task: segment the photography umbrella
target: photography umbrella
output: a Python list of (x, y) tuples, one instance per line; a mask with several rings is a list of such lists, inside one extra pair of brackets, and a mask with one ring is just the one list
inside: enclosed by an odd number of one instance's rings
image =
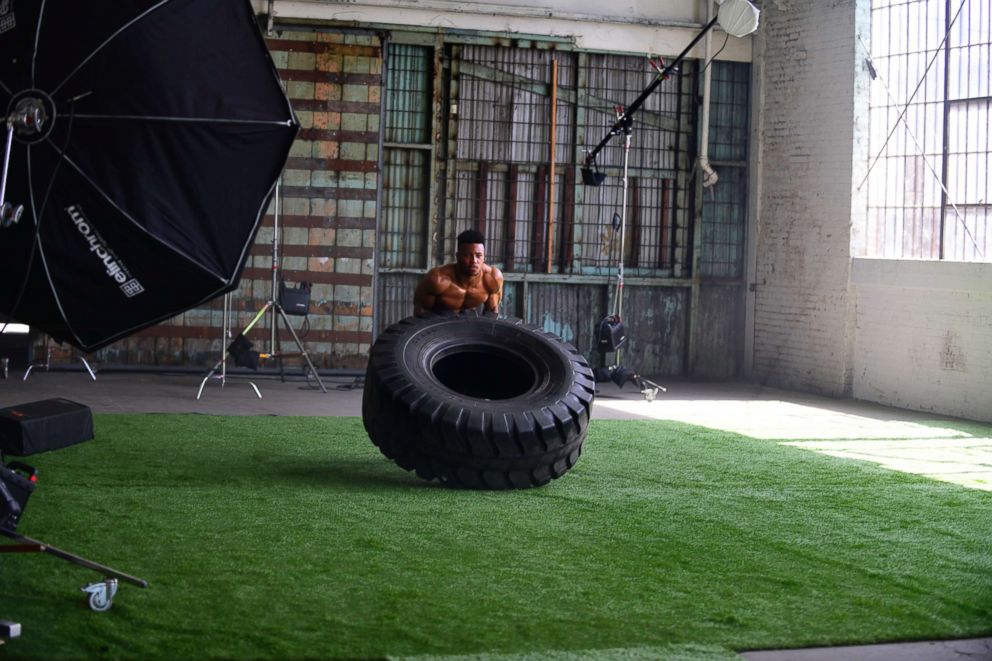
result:
[(234, 289), (298, 127), (247, 0), (0, 0), (0, 109), (6, 109), (10, 153), (4, 199), (25, 209), (15, 224), (11, 207), (0, 232), (0, 312), (89, 352)]

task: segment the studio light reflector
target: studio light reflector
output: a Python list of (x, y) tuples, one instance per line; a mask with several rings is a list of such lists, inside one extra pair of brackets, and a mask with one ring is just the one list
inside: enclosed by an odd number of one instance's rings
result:
[(759, 19), (759, 10), (747, 0), (725, 0), (720, 5), (718, 12), (718, 21), (720, 26), (724, 31), (732, 36), (740, 38), (748, 35), (757, 30)]

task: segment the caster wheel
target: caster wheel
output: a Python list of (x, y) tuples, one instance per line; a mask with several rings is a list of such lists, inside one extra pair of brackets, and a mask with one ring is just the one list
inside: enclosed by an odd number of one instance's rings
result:
[(99, 593), (95, 592), (90, 594), (88, 602), (91, 609), (95, 611), (105, 611), (110, 609), (112, 605), (112, 598), (110, 598), (104, 593)]
[(88, 603), (90, 608), (95, 611), (101, 612), (109, 610), (112, 605), (113, 598), (117, 590), (117, 579), (109, 579), (105, 581), (89, 584), (80, 590), (89, 593)]

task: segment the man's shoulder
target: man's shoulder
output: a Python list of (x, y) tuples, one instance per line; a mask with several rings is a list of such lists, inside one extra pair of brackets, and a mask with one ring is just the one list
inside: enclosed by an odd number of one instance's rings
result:
[(486, 265), (488, 269), (485, 273), (485, 275), (497, 281), (503, 281), (503, 275), (499, 268), (494, 266)]
[(452, 269), (449, 268), (450, 264), (431, 268), (423, 277), (421, 283), (433, 288), (444, 288), (450, 285), (453, 276)]
[(424, 277), (425, 278), (436, 280), (450, 280), (454, 274), (453, 264), (446, 264), (444, 265), (434, 267), (428, 270)]

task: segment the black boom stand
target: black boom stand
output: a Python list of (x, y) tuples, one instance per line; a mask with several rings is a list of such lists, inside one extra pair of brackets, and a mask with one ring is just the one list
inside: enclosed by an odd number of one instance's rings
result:
[(613, 381), (619, 388), (629, 381), (634, 382), (648, 401), (652, 401), (659, 390), (664, 392), (665, 388), (639, 375), (633, 369), (621, 366), (621, 352), (626, 336), (622, 323), (625, 237), (628, 189), (628, 163), (634, 115), (662, 82), (668, 79), (698, 42), (719, 22), (728, 35), (742, 37), (756, 30), (758, 22), (758, 10), (746, 0), (717, 0), (720, 9), (674, 60), (666, 66), (656, 66), (658, 75), (629, 106), (617, 108), (617, 119), (600, 142), (588, 154), (581, 169), (583, 184), (593, 186), (600, 186), (607, 176), (596, 168), (596, 157), (612, 138), (618, 135), (624, 135), (622, 201), (620, 220), (620, 246), (615, 294), (612, 313), (602, 320), (596, 330), (596, 347), (603, 354), (615, 351), (615, 365), (595, 370), (596, 381)]

